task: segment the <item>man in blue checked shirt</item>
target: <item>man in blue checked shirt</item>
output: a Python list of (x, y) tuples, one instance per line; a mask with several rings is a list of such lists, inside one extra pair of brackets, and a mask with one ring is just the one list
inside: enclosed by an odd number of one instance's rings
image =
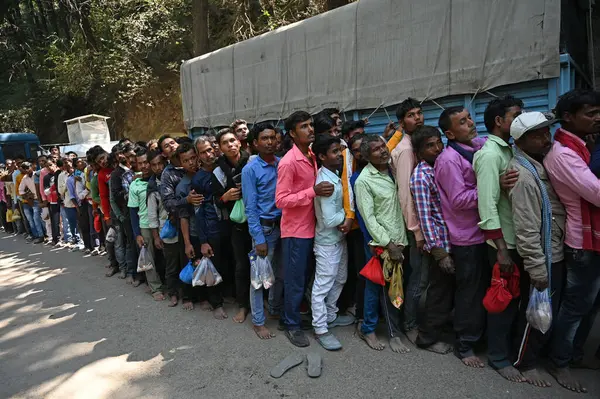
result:
[[(275, 156), (277, 145), (276, 133), (273, 125), (269, 123), (254, 124), (247, 141), (251, 143), (259, 154), (242, 169), (242, 192), (249, 229), (253, 241), (253, 245), (258, 256), (268, 258), (275, 274), (275, 283), (269, 290), (268, 306), (270, 315), (280, 315), (283, 298), (283, 266), (281, 256), (280, 223), (282, 211), (275, 206), (275, 196), (279, 158)], [(252, 320), (254, 330), (260, 339), (269, 339), (274, 336), (265, 325), (265, 320), (262, 288), (256, 289), (252, 285), (250, 289)]]
[(433, 165), (443, 149), (440, 130), (431, 126), (420, 126), (413, 134), (412, 139), (413, 149), (419, 161), (410, 179), (410, 186), (425, 242), (423, 249), (431, 255), (430, 261), (434, 262), (429, 270), (429, 287), (427, 293), (424, 316), (416, 341), (417, 346), (435, 353), (444, 354), (448, 353), (452, 350), (452, 346), (439, 340), (442, 327), (446, 322), (453, 306), (455, 268), (450, 254), (449, 233), (443, 217), (439, 192), (435, 183)]

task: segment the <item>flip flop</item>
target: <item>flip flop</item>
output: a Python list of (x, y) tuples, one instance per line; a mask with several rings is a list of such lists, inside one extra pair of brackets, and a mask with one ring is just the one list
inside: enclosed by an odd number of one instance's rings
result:
[(292, 353), (282, 360), (279, 364), (272, 368), (270, 375), (274, 378), (279, 378), (286, 372), (292, 368), (299, 365), (304, 361), (303, 356), (299, 353)]
[(315, 352), (307, 353), (307, 361), (308, 365), (307, 369), (309, 377), (316, 378), (320, 377), (322, 369), (322, 359), (320, 354)]

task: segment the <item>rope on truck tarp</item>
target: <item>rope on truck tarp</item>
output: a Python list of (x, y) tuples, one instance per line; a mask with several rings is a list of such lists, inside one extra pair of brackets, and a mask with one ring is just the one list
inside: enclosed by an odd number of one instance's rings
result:
[(394, 122), (391, 118), (386, 108), (384, 107), (383, 109), (386, 114), (387, 117), (390, 122)]
[(432, 102), (441, 109), (444, 110), (446, 109), (433, 99), (430, 99), (431, 103)]
[(373, 114), (374, 116), (375, 111), (376, 113), (378, 109), (384, 105), (384, 102), (382, 102), (372, 113), (368, 115), (366, 119), (370, 119)]
[(482, 88), (478, 87), (472, 97), (470, 101), (469, 100), (469, 104), (467, 104), (467, 108), (469, 108), (473, 102), (475, 98), (481, 89)]

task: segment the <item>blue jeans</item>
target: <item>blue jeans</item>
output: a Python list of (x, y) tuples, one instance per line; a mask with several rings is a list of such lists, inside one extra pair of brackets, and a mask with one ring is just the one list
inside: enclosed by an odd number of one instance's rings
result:
[[(42, 219), (40, 215), (40, 208), (41, 207), (37, 206), (37, 218), (36, 218), (35, 205), (33, 206), (23, 203), (23, 212), (25, 213), (25, 217), (29, 226), (29, 231), (31, 231), (31, 235), (35, 238), (39, 238), (44, 236), (44, 231), (42, 228)], [(36, 223), (36, 219), (39, 219), (39, 223)]]
[(283, 318), (286, 328), (291, 331), (300, 330), (301, 321), (300, 308), (302, 300), (304, 296), (308, 275), (309, 264), (311, 256), (313, 244), (313, 239), (293, 238), (282, 238), (284, 274), (284, 313)]
[(380, 285), (374, 283), (367, 279), (365, 279), (364, 305), (363, 310), (364, 319), (361, 325), (361, 332), (364, 334), (369, 334), (374, 332), (377, 326), (379, 319), (379, 301), (381, 289)]
[(39, 234), (38, 238), (39, 237), (43, 237), (47, 234), (44, 221), (43, 220), (41, 216), (41, 213), (42, 209), (39, 205), (39, 201), (34, 201), (33, 212), (33, 218), (36, 228), (36, 230)]
[(64, 207), (65, 214), (67, 218), (63, 220), (63, 225), (66, 219), (69, 228), (70, 234), (74, 242), (79, 242), (79, 237), (77, 227), (77, 219), (78, 215), (77, 212), (77, 208)]
[(69, 223), (66, 211), (66, 209), (62, 204), (60, 207), (60, 216), (62, 220), (63, 240), (63, 241), (67, 242), (71, 240), (71, 234), (69, 230)]
[(573, 346), (576, 334), (582, 320), (592, 309), (600, 288), (600, 256), (590, 251), (572, 249), (565, 245), (565, 260), (567, 272), (567, 280), (557, 318), (554, 322), (553, 335), (549, 357), (556, 368), (566, 368), (573, 355)]
[(118, 263), (120, 271), (132, 276), (136, 275), (137, 269), (137, 253), (135, 241), (132, 230), (130, 220), (127, 219), (123, 222), (119, 221), (113, 223), (113, 227), (116, 227), (117, 235), (115, 242), (115, 256)]
[[(279, 226), (271, 227), (263, 226), (263, 231), (268, 247), (268, 252), (267, 257), (271, 264), (275, 277), (275, 281), (273, 285), (269, 290), (269, 313), (274, 314), (279, 314), (281, 310), (283, 295), (283, 266), (281, 257), (282, 247), (280, 237), (280, 230)], [(252, 316), (252, 323), (256, 326), (263, 326), (265, 322), (265, 318), (263, 302), (263, 288), (255, 289), (251, 284), (250, 289), (250, 300)]]

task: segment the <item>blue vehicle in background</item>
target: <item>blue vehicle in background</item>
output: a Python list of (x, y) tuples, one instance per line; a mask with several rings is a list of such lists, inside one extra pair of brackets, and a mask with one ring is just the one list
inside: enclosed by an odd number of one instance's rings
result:
[(13, 159), (19, 155), (23, 156), (27, 159), (36, 159), (39, 155), (43, 154), (43, 150), (40, 146), (40, 142), (38, 136), (32, 133), (0, 133), (0, 163), (5, 163), (7, 159)]

